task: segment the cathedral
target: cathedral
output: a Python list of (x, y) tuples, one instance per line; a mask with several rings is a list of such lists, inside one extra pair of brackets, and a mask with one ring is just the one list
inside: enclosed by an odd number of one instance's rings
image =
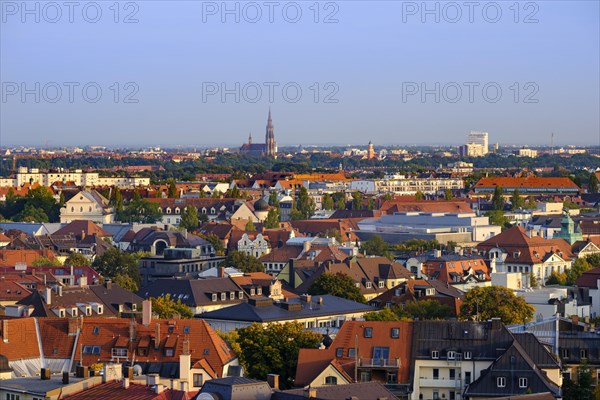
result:
[(275, 141), (274, 132), (274, 127), (272, 121), (270, 108), (269, 110), (268, 119), (266, 129), (266, 136), (265, 143), (252, 143), (252, 134), (249, 135), (248, 143), (242, 145), (240, 149), (240, 154), (253, 156), (260, 157), (272, 157), (276, 158), (277, 154), (277, 146)]

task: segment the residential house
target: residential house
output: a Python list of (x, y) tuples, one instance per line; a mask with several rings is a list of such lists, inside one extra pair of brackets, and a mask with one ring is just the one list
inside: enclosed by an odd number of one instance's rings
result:
[(228, 332), (235, 329), (247, 327), (254, 323), (265, 324), (271, 323), (300, 322), (306, 329), (329, 328), (333, 330), (342, 326), (344, 322), (361, 317), (367, 312), (375, 310), (367, 305), (331, 295), (324, 295), (316, 296), (304, 295), (299, 298), (290, 298), (283, 301), (275, 301), (271, 298), (263, 297), (252, 298), (246, 301), (225, 309), (221, 309), (201, 314), (199, 317), (211, 324), (213, 328), (221, 331)]
[(577, 280), (575, 283), (576, 286), (582, 288), (587, 288), (589, 292), (589, 299), (591, 308), (590, 311), (590, 316), (593, 318), (600, 316), (600, 266), (592, 269), (584, 272)]
[(61, 223), (68, 223), (75, 220), (89, 220), (98, 223), (110, 223), (114, 222), (115, 214), (114, 208), (110, 206), (109, 201), (95, 190), (83, 190), (67, 201), (60, 211), (60, 219)]
[(369, 301), (369, 304), (380, 309), (386, 307), (398, 307), (403, 308), (410, 303), (426, 300), (432, 300), (449, 307), (452, 316), (457, 317), (460, 313), (460, 307), (464, 296), (464, 292), (455, 288), (454, 286), (440, 280), (410, 279), (390, 289)]
[[(294, 259), (296, 267), (305, 265), (310, 266), (319, 265), (324, 262), (344, 261), (348, 256), (353, 256), (359, 253), (357, 248), (349, 248), (336, 244), (335, 238), (305, 237), (300, 237), (287, 240), (284, 245), (272, 249), (271, 253), (261, 256), (260, 260), (265, 267), (266, 272), (275, 275), (289, 283), (289, 260)], [(300, 285), (300, 280), (295, 280), (296, 284)]]
[(409, 259), (406, 264), (407, 269), (419, 277), (423, 276), (430, 280), (438, 280), (455, 288), (464, 292), (474, 287), (482, 287), (491, 286), (491, 280), (490, 269), (482, 257), (476, 254), (450, 254), (442, 255), (439, 250), (436, 250), (433, 257), (425, 255)]
[(383, 321), (348, 321), (340, 329), (332, 343), (325, 349), (301, 349), (299, 353), (295, 383), (299, 387), (308, 386), (312, 388), (317, 388), (332, 385), (342, 385), (358, 382), (377, 382), (387, 385), (393, 385), (394, 393), (408, 395), (411, 378), (411, 345), (413, 338), (412, 322), (396, 321), (391, 322)]
[(477, 250), (490, 262), (492, 272), (519, 272), (526, 275), (533, 273), (538, 280), (546, 281), (550, 276), (552, 272), (561, 273), (570, 268), (574, 259), (571, 249), (571, 245), (563, 239), (547, 239), (537, 236), (530, 237), (523, 228), (513, 227), (476, 246)]
[(221, 256), (214, 256), (214, 251), (211, 244), (207, 241), (203, 241), (203, 245), (196, 248), (164, 248), (162, 256), (153, 256), (141, 257), (139, 263), (142, 280), (142, 285), (146, 285), (151, 282), (157, 279), (175, 277), (179, 278), (186, 277), (198, 277), (198, 273), (209, 269), (218, 267), (225, 257)]
[(206, 256), (214, 253), (214, 249), (211, 243), (206, 240), (191, 234), (186, 231), (171, 231), (161, 230), (155, 226), (151, 228), (143, 228), (137, 232), (130, 243), (129, 250), (136, 252), (150, 252), (152, 256), (162, 256), (166, 248), (194, 248), (199, 249), (201, 255)]

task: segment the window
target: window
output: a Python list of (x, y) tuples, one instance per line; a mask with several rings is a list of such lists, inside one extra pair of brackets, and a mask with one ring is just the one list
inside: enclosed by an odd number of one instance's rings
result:
[(165, 356), (169, 357), (173, 357), (174, 353), (174, 349), (172, 348), (167, 348), (165, 351)]
[(325, 384), (328, 385), (337, 385), (337, 377), (333, 376), (327, 376), (325, 379)]
[(83, 346), (83, 351), (82, 349), (83, 354), (91, 354), (92, 352), (92, 348), (94, 347), (87, 345), (85, 346)]
[(235, 300), (235, 292), (230, 292), (230, 300)]
[(373, 359), (376, 360), (387, 360), (389, 357), (389, 347), (374, 347), (373, 350)]
[(251, 288), (250, 292), (251, 296), (254, 296), (255, 294), (255, 289), (253, 288)]
[(587, 359), (588, 357), (588, 349), (580, 349), (580, 358), (583, 359)]
[(365, 327), (364, 330), (364, 337), (367, 338), (372, 338), (372, 328), (370, 327)]
[(221, 294), (221, 300), (224, 301), (226, 300), (226, 293), (224, 292), (222, 293)]
[(371, 376), (370, 372), (363, 371), (360, 375), (360, 381), (363, 382), (367, 382), (371, 381)]
[(337, 348), (336, 351), (336, 357), (343, 357), (343, 348)]
[(217, 295), (218, 294), (214, 293), (212, 295), (212, 300), (213, 302), (217, 301)]
[(378, 287), (380, 288), (384, 288), (384, 283), (383, 281), (379, 281), (378, 283)]
[(188, 326), (184, 326), (183, 333), (185, 334), (189, 334), (190, 332), (190, 327)]
[(434, 400), (438, 400), (440, 399), (439, 394), (439, 392), (437, 391), (433, 391), (433, 398)]
[(448, 351), (447, 354), (447, 359), (450, 360), (454, 360), (456, 357), (456, 352), (454, 351)]
[(366, 288), (371, 288), (372, 286), (371, 282), (366, 282)]
[(431, 358), (434, 359), (439, 359), (439, 351), (433, 350), (431, 353)]
[(439, 379), (439, 370), (438, 368), (434, 368), (433, 371), (433, 379)]
[(137, 304), (134, 303), (133, 302), (131, 307), (133, 312), (137, 311)]
[(239, 291), (238, 296), (239, 299), (242, 299), (243, 297), (243, 291)]
[(356, 355), (356, 349), (354, 348), (349, 348), (348, 351), (348, 357), (350, 358), (354, 358)]
[(465, 372), (465, 384), (470, 384), (471, 382), (471, 372)]
[(519, 378), (519, 388), (527, 388), (528, 386), (528, 379), (526, 378)]
[(468, 360), (472, 358), (472, 352), (470, 351), (465, 351), (464, 354), (464, 359), (467, 360)]
[(97, 355), (101, 354), (100, 353), (101, 347), (99, 346), (93, 346), (92, 350), (92, 354)]
[(199, 373), (194, 373), (193, 376), (193, 386), (196, 387), (201, 387), (203, 383), (203, 374)]
[(121, 357), (126, 357), (127, 355), (127, 349), (125, 348), (115, 348), (113, 352), (114, 356)]
[(452, 368), (450, 369), (449, 370), (449, 379), (453, 380), (456, 379), (456, 370)]
[(98, 335), (100, 332), (100, 327), (96, 326), (93, 329), (93, 333), (94, 335)]
[(502, 388), (506, 387), (506, 378), (504, 377), (497, 377), (497, 386), (498, 388)]
[(569, 358), (569, 349), (567, 349), (563, 348), (562, 350), (561, 348), (561, 354), (562, 358)]
[(401, 329), (397, 328), (391, 328), (391, 337), (394, 338), (399, 338), (399, 330)]
[(6, 396), (6, 400), (20, 400), (20, 396), (16, 394), (7, 393)]

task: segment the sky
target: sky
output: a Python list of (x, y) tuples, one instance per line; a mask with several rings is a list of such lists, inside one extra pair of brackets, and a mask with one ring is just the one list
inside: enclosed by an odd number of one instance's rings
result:
[(600, 1), (460, 1), (456, 2), (390, 1), (157, 1), (0, 1), (0, 146), (22, 145), (43, 147), (95, 145), (140, 147), (153, 146), (240, 146), (252, 132), (254, 142), (263, 142), (268, 111), (272, 111), (278, 145), (364, 145), (370, 141), (376, 145), (457, 145), (463, 143), (469, 130), (489, 131), (490, 143), (526, 145), (549, 145), (552, 132), (555, 145), (600, 145)]

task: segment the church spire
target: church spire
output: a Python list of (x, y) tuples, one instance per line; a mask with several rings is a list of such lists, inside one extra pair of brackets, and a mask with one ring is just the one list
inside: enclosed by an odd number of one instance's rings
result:
[(269, 106), (269, 111), (267, 124), (266, 129), (266, 155), (270, 157), (276, 157), (277, 149), (274, 134), (274, 127), (272, 121), (271, 110)]
[(252, 144), (252, 135), (250, 131), (249, 136), (248, 143), (249, 145)]

